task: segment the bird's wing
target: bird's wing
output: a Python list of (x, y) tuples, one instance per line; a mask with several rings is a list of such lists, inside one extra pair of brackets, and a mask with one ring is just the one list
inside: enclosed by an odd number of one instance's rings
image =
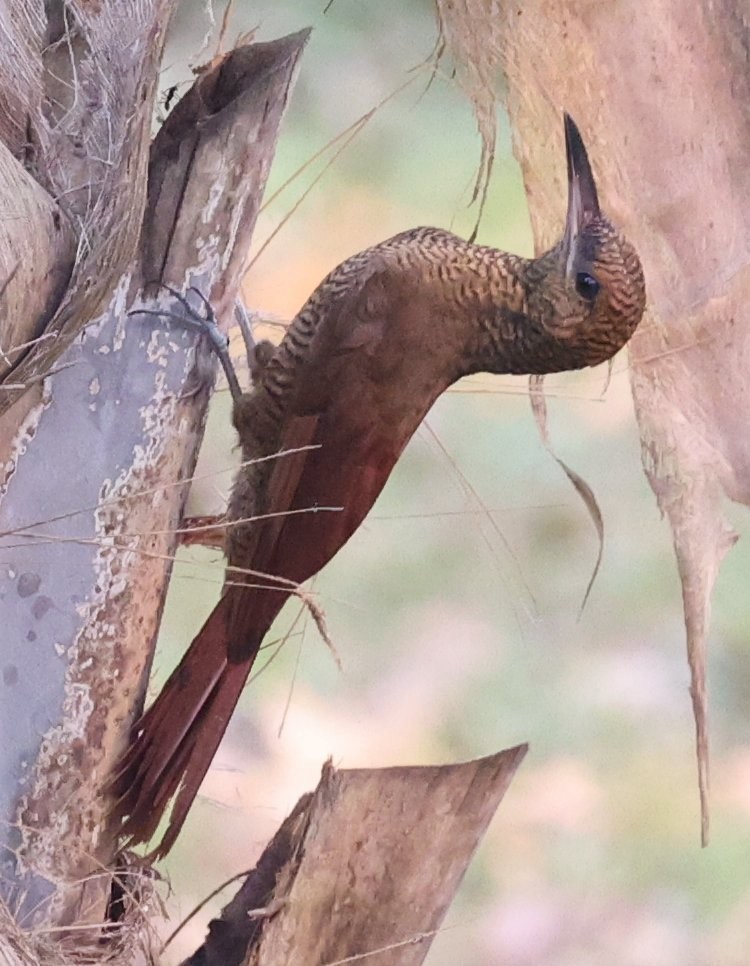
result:
[(272, 549), (276, 542), (280, 531), (288, 519), (286, 515), (295, 505), (295, 496), (303, 470), (312, 451), (310, 447), (321, 445), (315, 440), (320, 418), (319, 414), (290, 417), (283, 429), (280, 442), (279, 457), (275, 462), (268, 479), (264, 512), (269, 517), (260, 525), (253, 564), (259, 568), (272, 557)]
[[(396, 457), (385, 442), (387, 453), (373, 452), (379, 448), (377, 426), (369, 423), (371, 381), (368, 371), (388, 323), (388, 267), (378, 264), (329, 302), (304, 363), (300, 368), (279, 444), (280, 455), (269, 474), (262, 502), (265, 518), (253, 526), (254, 548), (242, 565), (252, 572), (246, 582), (270, 586), (274, 593), (262, 595), (235, 594), (236, 603), (230, 623), (237, 636), (235, 658), (245, 652), (242, 641), (254, 639), (261, 627), (267, 628), (295, 583), (302, 583), (324, 566), (350, 536), (383, 486)], [(244, 582), (242, 574), (230, 575), (230, 581)]]
[(400, 293), (401, 286), (392, 266), (381, 256), (364, 266), (355, 276), (348, 278), (346, 286), (329, 296), (324, 309), (314, 305), (314, 310), (322, 314), (310, 347), (308, 357), (295, 389), (294, 411), (299, 414), (324, 413), (336, 399), (340, 380), (351, 376), (351, 368), (361, 366), (366, 359), (376, 354), (386, 333), (393, 314), (394, 297)]

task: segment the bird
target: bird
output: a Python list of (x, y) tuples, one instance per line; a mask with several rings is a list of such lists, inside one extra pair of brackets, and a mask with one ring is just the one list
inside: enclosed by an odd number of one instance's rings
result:
[(635, 248), (600, 210), (596, 184), (582, 137), (570, 115), (564, 114), (568, 193), (567, 214), (561, 241), (540, 257), (526, 258), (471, 242), (440, 228), (424, 227), (408, 230), (347, 259), (327, 275), (290, 324), (278, 347), (248, 341), (253, 388), (243, 393), (206, 300), (206, 322), (188, 321), (208, 328), (228, 376), (242, 460), (228, 504), (226, 545), (227, 569), (222, 596), (158, 696), (133, 727), (130, 744), (117, 766), (111, 784), (118, 833), (126, 844), (150, 841), (171, 802), (167, 826), (151, 857), (163, 857), (175, 842), (234, 711), (267, 631), (291, 593), (325, 566), (359, 527), (384, 486), (397, 460), (437, 397), (460, 378), (476, 373), (541, 374), (594, 366), (612, 357), (630, 338), (643, 315), (646, 295), (642, 266)]

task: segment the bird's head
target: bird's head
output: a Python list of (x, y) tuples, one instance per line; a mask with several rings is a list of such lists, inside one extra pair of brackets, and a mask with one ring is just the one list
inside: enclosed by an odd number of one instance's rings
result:
[(585, 365), (594, 365), (609, 358), (627, 342), (641, 319), (645, 304), (644, 276), (639, 258), (634, 248), (600, 211), (596, 187), (585, 147), (577, 127), (570, 116), (565, 114), (565, 133), (568, 175), (568, 208), (564, 235), (560, 243), (537, 262), (543, 276), (542, 283), (530, 287), (528, 298), (530, 314), (539, 320), (548, 333), (571, 349), (585, 353)]

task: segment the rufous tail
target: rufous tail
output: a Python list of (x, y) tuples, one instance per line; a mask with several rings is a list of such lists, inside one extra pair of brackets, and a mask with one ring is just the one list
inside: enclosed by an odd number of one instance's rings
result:
[(112, 787), (117, 799), (115, 810), (123, 819), (120, 831), (131, 843), (146, 842), (153, 836), (170, 800), (176, 795), (166, 831), (151, 855), (157, 857), (167, 853), (177, 837), (219, 745), (252, 667), (257, 647), (247, 647), (248, 659), (238, 664), (227, 660), (228, 641), (227, 620), (231, 593), (221, 599), (153, 704), (135, 725), (132, 743), (122, 760)]

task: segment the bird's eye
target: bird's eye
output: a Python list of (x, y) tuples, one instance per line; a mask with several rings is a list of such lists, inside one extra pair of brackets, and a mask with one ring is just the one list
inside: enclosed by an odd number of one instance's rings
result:
[(579, 272), (576, 277), (575, 287), (578, 294), (584, 299), (588, 301), (593, 301), (599, 292), (600, 285), (597, 279), (591, 275), (585, 272)]

